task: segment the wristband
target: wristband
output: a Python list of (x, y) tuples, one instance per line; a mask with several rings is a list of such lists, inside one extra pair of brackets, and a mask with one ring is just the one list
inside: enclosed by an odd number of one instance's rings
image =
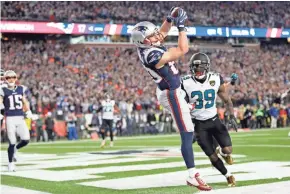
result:
[(185, 27), (178, 27), (178, 31), (180, 32), (185, 31)]
[(166, 20), (168, 23), (172, 23), (172, 18), (169, 16), (167, 16)]

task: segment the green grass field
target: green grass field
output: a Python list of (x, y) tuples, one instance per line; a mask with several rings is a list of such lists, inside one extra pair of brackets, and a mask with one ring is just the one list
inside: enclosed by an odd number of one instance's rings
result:
[[(7, 158), (6, 150), (8, 144), (2, 144), (1, 151), (2, 159), (1, 184), (6, 185), (51, 193), (67, 194), (94, 193), (103, 194), (108, 193), (117, 194), (149, 194), (166, 193), (170, 194), (181, 193), (194, 193), (198, 191), (194, 188), (191, 188), (185, 185), (185, 180), (187, 173), (181, 156), (178, 150), (180, 145), (180, 138), (178, 134), (172, 135), (145, 136), (117, 138), (114, 148), (107, 147), (104, 149), (99, 149), (100, 142), (88, 140), (68, 142), (69, 141), (62, 141), (50, 143), (32, 143), (18, 153), (17, 172), (6, 172)], [(265, 130), (260, 130), (248, 132), (231, 133), (233, 144), (233, 154), (238, 155), (232, 168), (237, 180), (237, 187), (273, 182), (290, 180), (290, 176), (284, 176), (280, 178), (263, 176), (254, 180), (240, 179), (243, 175), (252, 172), (248, 168), (244, 166), (251, 162), (274, 162), (282, 162), (286, 171), (290, 169), (290, 137), (288, 137), (289, 128), (287, 129)], [(196, 167), (201, 170), (202, 175), (209, 173), (204, 176), (205, 180), (214, 180), (208, 182), (216, 190), (227, 187), (224, 177), (220, 175), (218, 171), (214, 170), (197, 144), (194, 144), (194, 150), (196, 153)], [(271, 169), (276, 167), (265, 163), (265, 171), (271, 173)], [(171, 178), (174, 182), (172, 186), (169, 184)], [(134, 188), (134, 185), (141, 185), (140, 188)], [(97, 185), (89, 185), (94, 181)]]

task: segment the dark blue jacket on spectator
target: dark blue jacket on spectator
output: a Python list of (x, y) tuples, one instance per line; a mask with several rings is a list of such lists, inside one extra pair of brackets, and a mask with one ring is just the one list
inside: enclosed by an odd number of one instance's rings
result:
[(272, 117), (278, 118), (279, 114), (279, 110), (277, 108), (273, 107), (271, 107), (269, 112), (271, 116), (274, 116)]

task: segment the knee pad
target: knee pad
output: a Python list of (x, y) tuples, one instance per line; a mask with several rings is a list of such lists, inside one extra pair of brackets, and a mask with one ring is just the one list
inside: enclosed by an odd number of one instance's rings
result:
[(222, 148), (222, 152), (225, 154), (231, 154), (232, 152), (232, 147), (230, 146), (231, 147), (226, 147)]

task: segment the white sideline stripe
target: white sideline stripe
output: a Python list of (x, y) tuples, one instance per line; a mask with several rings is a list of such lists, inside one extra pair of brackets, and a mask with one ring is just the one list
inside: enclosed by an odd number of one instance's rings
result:
[(276, 193), (283, 194), (289, 194), (289, 189), (290, 181), (283, 181), (285, 182), (280, 182), (263, 184), (247, 186), (231, 188), (214, 190), (206, 193), (211, 194), (248, 194), (252, 193), (261, 194), (278, 194)]
[(16, 187), (9, 186), (5, 185), (1, 185), (1, 193), (6, 194), (14, 194), (18, 193), (25, 194), (50, 194), (50, 193), (38, 191), (34, 191), (34, 190), (27, 189)]

